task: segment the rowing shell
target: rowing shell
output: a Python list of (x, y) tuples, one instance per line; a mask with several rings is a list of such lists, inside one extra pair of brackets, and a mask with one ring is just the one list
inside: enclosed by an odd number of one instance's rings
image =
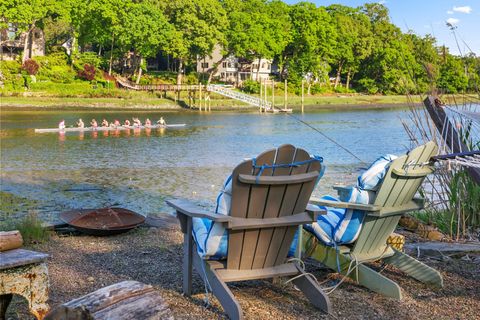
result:
[(145, 129), (168, 128), (172, 128), (183, 127), (187, 124), (169, 124), (167, 125), (163, 125), (141, 126), (128, 126), (106, 127), (97, 127), (95, 128), (91, 127), (79, 128), (77, 127), (60, 129), (58, 128), (35, 129), (35, 133), (41, 133), (64, 132), (81, 132), (104, 131), (128, 130), (135, 129)]

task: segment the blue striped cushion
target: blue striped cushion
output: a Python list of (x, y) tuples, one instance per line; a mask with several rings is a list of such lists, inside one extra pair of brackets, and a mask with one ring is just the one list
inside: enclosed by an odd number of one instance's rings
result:
[(388, 154), (378, 158), (376, 161), (374, 161), (368, 169), (358, 177), (357, 186), (364, 190), (376, 191), (378, 188), (380, 183), (383, 179), (389, 167), (391, 162), (397, 158), (397, 156)]
[[(215, 259), (217, 260), (226, 258), (228, 245), (228, 233), (223, 224), (212, 222), (211, 220), (204, 218), (193, 218), (192, 221), (193, 236), (197, 246), (197, 253), (204, 259)], [(225, 215), (229, 215), (230, 213), (232, 188), (232, 179), (230, 175), (224, 183), (221, 191), (217, 197), (215, 213)]]
[[(316, 235), (318, 239), (322, 241), (326, 244), (332, 246), (335, 244), (348, 244), (354, 242), (357, 238), (360, 231), (364, 215), (363, 211), (341, 208), (319, 206), (320, 209), (327, 210), (327, 214), (319, 216), (316, 223), (304, 226), (304, 229)], [(329, 196), (324, 196), (322, 200), (340, 201), (336, 198)]]
[[(316, 223), (309, 225), (305, 225), (304, 229), (316, 235), (318, 239), (331, 246), (352, 243), (357, 239), (360, 232), (364, 216), (364, 212), (360, 210), (319, 206), (322, 210), (327, 210), (327, 214), (319, 216)], [(386, 155), (379, 158), (362, 174), (358, 178), (358, 184), (354, 187), (350, 187), (350, 193), (343, 193), (346, 197), (339, 200), (330, 196), (323, 197), (324, 200), (348, 202), (362, 204), (370, 204), (374, 203), (376, 194), (374, 190), (377, 190), (387, 171), (391, 162), (398, 157), (392, 155)]]

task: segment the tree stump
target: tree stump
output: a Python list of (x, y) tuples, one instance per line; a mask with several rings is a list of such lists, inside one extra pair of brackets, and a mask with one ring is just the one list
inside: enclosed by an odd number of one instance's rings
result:
[(106, 287), (66, 303), (56, 308), (46, 316), (45, 320), (101, 320), (114, 319), (118, 320), (143, 319), (157, 320), (158, 319), (173, 319), (172, 313), (163, 299), (154, 289), (152, 286), (135, 281), (125, 281)]

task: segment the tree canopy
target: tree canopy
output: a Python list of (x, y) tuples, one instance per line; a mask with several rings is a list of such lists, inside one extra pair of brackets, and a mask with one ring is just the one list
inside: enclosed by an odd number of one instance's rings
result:
[[(477, 90), (480, 79), (480, 60), (473, 53), (461, 58), (450, 54), (447, 48), (438, 46), (435, 38), (430, 35), (420, 36), (410, 32), (404, 33), (390, 21), (388, 9), (383, 5), (371, 2), (356, 8), (341, 5), (319, 6), (309, 2), (301, 2), (291, 5), (279, 0), (147, 0), (0, 0), (0, 27), (4, 29), (15, 26), (18, 33), (32, 32), (34, 28), (45, 31), (47, 52), (55, 52), (69, 38), (73, 44), (69, 63), (74, 64), (78, 54), (85, 51), (95, 52), (102, 61), (103, 68), (110, 71), (123, 72), (122, 64), (126, 57), (135, 56), (135, 77), (139, 82), (146, 59), (157, 56), (159, 51), (175, 60), (178, 74), (177, 83), (182, 81), (181, 77), (185, 70), (192, 70), (199, 57), (210, 56), (216, 46), (220, 46), (224, 59), (232, 55), (252, 61), (262, 58), (272, 59), (278, 66), (280, 79), (287, 77), (294, 86), (305, 80), (311, 85), (327, 86), (335, 90), (353, 90), (371, 93), (389, 93), (424, 92), (437, 87), (448, 92)], [(210, 76), (218, 65), (208, 69)], [(25, 37), (25, 49), (31, 37)], [(24, 53), (23, 62), (30, 57)]]

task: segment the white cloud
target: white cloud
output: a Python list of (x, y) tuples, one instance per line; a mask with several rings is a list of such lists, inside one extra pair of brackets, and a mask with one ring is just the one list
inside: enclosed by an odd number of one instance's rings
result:
[(454, 12), (450, 10), (449, 11), (448, 9), (447, 14), (451, 15), (455, 13)]
[(458, 24), (460, 20), (455, 18), (450, 18), (446, 20), (447, 23), (453, 25), (454, 25)]
[(458, 6), (460, 7), (454, 6), (453, 9), (453, 11), (457, 12), (464, 13), (468, 14), (471, 13), (472, 9), (470, 6)]
[(378, 1), (378, 4), (382, 4), (382, 5), (387, 3), (387, 1), (385, 0), (382, 0)]

